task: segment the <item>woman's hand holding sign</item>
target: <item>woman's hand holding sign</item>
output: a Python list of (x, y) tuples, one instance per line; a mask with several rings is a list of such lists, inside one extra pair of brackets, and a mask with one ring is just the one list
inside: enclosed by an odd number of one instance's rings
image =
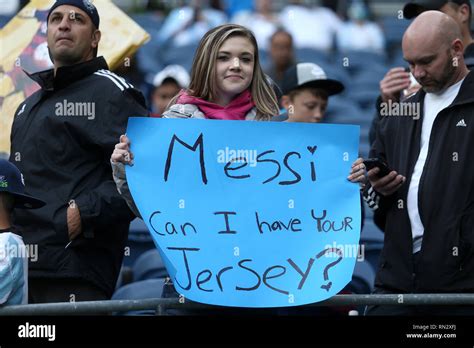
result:
[(126, 135), (121, 135), (119, 143), (115, 145), (115, 148), (112, 154), (111, 159), (113, 163), (117, 163), (118, 162), (124, 164), (133, 165), (133, 161), (134, 157), (133, 153), (130, 150), (130, 141)]
[(358, 158), (352, 165), (350, 174), (349, 175), (347, 179), (352, 182), (355, 183), (359, 183), (362, 190), (365, 186), (366, 180), (365, 172), (366, 174), (365, 167), (365, 166), (363, 162), (363, 158)]

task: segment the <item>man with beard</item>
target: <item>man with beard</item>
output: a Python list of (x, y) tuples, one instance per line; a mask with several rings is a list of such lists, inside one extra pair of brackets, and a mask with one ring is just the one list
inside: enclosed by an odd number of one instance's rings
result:
[[(464, 62), (471, 71), (474, 67), (474, 40), (471, 33), (472, 6), (469, 0), (417, 0), (406, 3), (403, 9), (403, 14), (406, 19), (412, 19), (424, 12), (430, 10), (437, 10), (446, 14), (455, 20), (461, 31), (462, 39), (464, 46)], [(380, 82), (380, 88), (381, 94), (377, 101), (377, 109), (380, 110), (382, 103), (397, 103), (416, 92), (420, 86), (413, 83), (409, 72), (406, 71), (404, 67), (394, 67), (388, 71), (384, 77)], [(378, 111), (373, 120), (369, 135), (369, 140), (371, 145), (375, 139), (375, 135), (380, 119), (380, 114)]]
[(417, 0), (408, 2), (404, 7), (403, 10), (404, 17), (408, 19), (412, 19), (427, 10), (438, 10), (448, 15), (456, 21), (461, 31), (462, 39), (464, 46), (464, 57), (466, 65), (471, 69), (474, 68), (474, 40), (471, 33), (472, 6), (469, 0)]
[(121, 265), (130, 221), (133, 217), (125, 202), (120, 196), (113, 181), (109, 159), (117, 138), (124, 133), (129, 116), (147, 115), (144, 96), (122, 78), (109, 71), (105, 58), (96, 56), (101, 35), (97, 8), (88, 0), (58, 0), (49, 11), (47, 25), (48, 48), (54, 65), (53, 69), (29, 75), (42, 87), (20, 105), (15, 115), (11, 136), (11, 162), (15, 163), (23, 173), (26, 184), (26, 193), (39, 198), (48, 204), (44, 207), (36, 210), (26, 211), (15, 210), (13, 216), (14, 227), (21, 231), (26, 244), (38, 245), (38, 260), (29, 264), (29, 303), (101, 300), (111, 298)]
[[(369, 183), (363, 195), (377, 215), (385, 216), (385, 237), (375, 282), (375, 293), (474, 293), (474, 162), (470, 153), (474, 147), (474, 76), (466, 67), (463, 56), (464, 48), (460, 28), (452, 18), (438, 11), (427, 11), (418, 16), (407, 30), (403, 38), (403, 53), (412, 73), (423, 88), (405, 102), (419, 104), (420, 115), (407, 115), (396, 117), (383, 117), (370, 155), (385, 161), (392, 170), (389, 174), (382, 177), (378, 177), (379, 168), (374, 168), (368, 172)], [(474, 307), (465, 306), (371, 306), (366, 310), (369, 315), (458, 315), (474, 315)]]

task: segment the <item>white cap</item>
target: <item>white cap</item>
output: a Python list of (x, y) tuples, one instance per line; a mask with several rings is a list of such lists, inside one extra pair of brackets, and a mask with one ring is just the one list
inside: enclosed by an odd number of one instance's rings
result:
[(161, 86), (164, 80), (170, 78), (175, 80), (181, 88), (187, 88), (190, 82), (190, 77), (188, 73), (185, 68), (179, 65), (167, 65), (163, 70), (156, 74), (153, 80), (153, 85), (156, 87)]

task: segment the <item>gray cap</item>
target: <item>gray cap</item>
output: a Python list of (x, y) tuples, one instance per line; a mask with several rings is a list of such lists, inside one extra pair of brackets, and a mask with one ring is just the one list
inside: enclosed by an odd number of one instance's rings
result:
[(326, 74), (322, 68), (318, 65), (313, 63), (299, 63), (288, 69), (285, 73), (283, 85), (283, 93), (287, 94), (293, 90), (307, 87), (314, 88), (319, 88), (327, 91), (328, 95), (332, 95), (340, 93), (344, 90), (344, 86), (341, 82), (332, 79), (328, 79)]

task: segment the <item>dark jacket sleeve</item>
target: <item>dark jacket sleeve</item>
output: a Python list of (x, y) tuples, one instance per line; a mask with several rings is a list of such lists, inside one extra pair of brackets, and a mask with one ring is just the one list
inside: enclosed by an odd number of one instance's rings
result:
[(374, 144), (377, 133), (377, 132), (381, 118), (381, 114), (380, 109), (381, 111), (382, 98), (380, 95), (377, 99), (376, 104), (376, 111), (374, 114), (373, 118), (369, 132), (369, 142), (371, 146)]
[[(368, 183), (365, 188), (363, 193), (363, 197), (367, 204), (374, 212), (374, 222), (383, 232), (385, 229), (386, 212), (393, 203), (395, 195), (388, 196), (384, 196), (378, 192)], [(375, 140), (371, 147), (369, 157), (374, 158), (379, 158), (386, 161), (385, 144), (382, 129), (385, 127), (378, 126), (377, 128)], [(379, 119), (380, 124), (386, 120)]]
[(82, 227), (82, 231), (87, 239), (93, 236), (93, 231), (96, 231), (95, 226), (106, 226), (110, 224), (115, 224), (120, 221), (130, 222), (134, 216), (128, 207), (124, 199), (120, 196), (112, 176), (112, 170), (110, 164), (110, 158), (115, 146), (119, 141), (120, 135), (124, 134), (126, 129), (129, 117), (138, 116), (148, 116), (144, 97), (140, 92), (134, 89), (129, 89), (124, 91), (116, 91), (99, 109), (102, 114), (97, 115), (98, 119), (97, 126), (91, 130), (91, 138), (95, 145), (101, 149), (103, 160), (103, 166), (106, 166), (107, 170), (110, 174), (108, 180), (104, 180), (98, 187), (76, 198), (75, 201), (80, 211)]

